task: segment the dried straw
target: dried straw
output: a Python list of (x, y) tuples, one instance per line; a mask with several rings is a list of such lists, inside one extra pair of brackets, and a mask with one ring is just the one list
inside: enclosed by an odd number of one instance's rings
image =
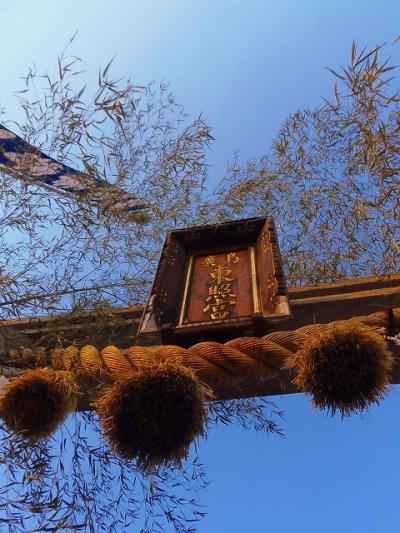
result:
[(209, 391), (196, 377), (192, 370), (176, 364), (162, 363), (163, 364), (142, 369), (125, 377), (121, 377), (93, 404), (101, 419), (106, 439), (115, 453), (126, 459), (136, 459), (139, 467), (145, 470), (158, 465), (174, 463), (180, 465), (182, 459), (187, 456), (189, 447), (195, 438), (204, 434), (207, 412), (207, 401), (211, 395)]
[(51, 435), (64, 420), (70, 411), (76, 410), (78, 387), (74, 374), (66, 371), (57, 371), (47, 368), (26, 371), (12, 381), (4, 388), (4, 395), (0, 400), (0, 415), (9, 430), (15, 432), (32, 441), (44, 439)]
[(389, 374), (394, 362), (393, 355), (387, 350), (385, 342), (381, 334), (383, 330), (361, 324), (352, 320), (331, 325), (321, 332), (313, 335), (303, 347), (288, 360), (286, 366), (298, 370), (293, 382), (298, 388), (311, 395), (315, 406), (321, 409), (327, 409), (333, 416), (338, 410), (342, 416), (348, 416), (354, 412), (360, 412), (368, 408), (371, 403), (379, 403), (387, 390), (389, 382)]

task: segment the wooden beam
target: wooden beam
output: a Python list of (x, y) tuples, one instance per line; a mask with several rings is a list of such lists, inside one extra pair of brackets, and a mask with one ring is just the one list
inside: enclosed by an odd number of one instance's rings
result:
[(316, 323), (326, 323), (339, 320), (344, 320), (356, 316), (371, 314), (375, 312), (400, 307), (400, 272), (387, 277), (372, 277), (339, 281), (340, 282), (310, 285), (290, 288), (289, 293), (292, 317), (288, 320), (272, 327), (270, 331), (296, 329), (305, 325)]
[[(270, 326), (269, 331), (286, 330), (293, 330), (308, 324), (317, 323), (326, 323), (337, 320), (347, 319), (358, 315), (369, 314), (378, 311), (400, 307), (400, 273), (396, 273), (386, 277), (375, 276), (371, 277), (346, 280), (335, 282), (293, 287), (288, 289), (292, 316), (285, 321)], [(67, 320), (63, 317), (47, 316), (0, 321), (0, 342), (2, 336), (4, 342), (0, 344), (0, 358), (6, 355), (5, 350), (20, 343), (21, 336), (16, 335), (16, 342), (12, 343), (13, 332), (22, 333), (25, 347), (29, 338), (33, 344), (40, 343), (40, 338), (45, 338), (48, 329), (58, 327), (73, 331), (78, 339), (81, 331), (90, 331), (91, 323), (95, 323), (93, 313), (87, 312), (70, 316)], [(143, 306), (138, 305), (122, 308), (113, 310), (118, 326), (111, 332), (104, 328), (104, 333), (100, 348), (112, 343), (122, 347), (134, 344), (137, 330), (143, 310)]]

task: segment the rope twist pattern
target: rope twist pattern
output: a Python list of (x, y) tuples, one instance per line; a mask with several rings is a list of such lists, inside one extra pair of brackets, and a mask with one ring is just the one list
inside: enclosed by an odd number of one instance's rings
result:
[[(78, 374), (94, 375), (105, 372), (115, 379), (128, 373), (137, 372), (143, 367), (169, 361), (181, 364), (194, 370), (198, 377), (212, 388), (236, 384), (245, 379), (266, 380), (278, 376), (287, 358), (299, 350), (310, 337), (341, 321), (326, 324), (308, 325), (293, 331), (281, 331), (268, 334), (260, 338), (252, 337), (243, 337), (234, 339), (222, 344), (215, 342), (202, 342), (194, 345), (187, 349), (178, 346), (166, 345), (153, 349), (137, 346), (121, 349), (115, 346), (108, 346), (100, 351), (94, 346), (86, 345), (79, 350), (76, 346), (70, 346), (65, 349), (58, 347), (53, 350), (51, 356), (51, 364), (54, 369), (72, 371)], [(390, 326), (387, 312), (378, 312), (373, 314), (355, 317), (350, 320), (374, 327), (382, 328), (382, 333)], [(400, 307), (393, 310), (394, 327), (398, 330), (400, 326)]]

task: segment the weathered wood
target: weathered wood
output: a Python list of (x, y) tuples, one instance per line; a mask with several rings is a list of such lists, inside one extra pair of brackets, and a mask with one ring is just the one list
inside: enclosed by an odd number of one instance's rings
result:
[(18, 327), (8, 326), (6, 327), (0, 327), (0, 354), (7, 354), (11, 349), (16, 348), (18, 349), (20, 346), (24, 346), (28, 348), (32, 346), (32, 340), (27, 332), (19, 330)]
[(400, 272), (387, 277), (372, 277), (340, 281), (338, 282), (289, 288), (289, 294), (292, 317), (278, 326), (274, 326), (273, 330), (293, 330), (308, 324), (319, 323), (326, 323), (338, 320), (344, 320), (356, 316), (369, 314), (379, 311), (400, 307)]
[[(86, 344), (94, 342), (102, 347), (108, 344), (117, 344), (121, 346), (129, 346), (135, 343), (136, 332), (143, 312), (143, 306), (134, 306), (127, 308), (114, 309), (113, 314), (112, 326), (104, 326), (99, 334), (95, 313), (83, 312), (69, 316), (64, 315), (31, 317), (0, 321), (0, 332), (2, 336), (7, 338), (7, 342), (0, 342), (0, 359), (4, 360), (10, 347), (17, 348), (21, 346), (28, 347), (36, 346), (51, 347), (47, 340), (50, 331), (57, 330), (62, 337), (65, 332), (67, 337), (72, 339), (79, 344)], [(97, 329), (96, 340), (89, 338), (91, 329)]]

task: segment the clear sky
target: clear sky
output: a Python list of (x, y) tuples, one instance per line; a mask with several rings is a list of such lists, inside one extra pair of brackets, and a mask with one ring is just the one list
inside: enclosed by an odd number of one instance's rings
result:
[[(115, 55), (115, 74), (123, 76), (131, 75), (136, 84), (145, 84), (152, 80), (169, 80), (178, 100), (192, 117), (201, 113), (213, 128), (216, 139), (210, 159), (211, 174), (218, 175), (237, 149), (243, 158), (258, 157), (266, 151), (281, 122), (290, 111), (319, 104), (322, 96), (330, 96), (332, 76), (324, 67), (345, 65), (349, 59), (352, 40), (373, 46), (400, 34), (400, 8), (397, 0), (302, 0), (204, 1), (102, 0), (37, 0), (10, 1), (0, 0), (1, 34), (0, 72), (1, 80), (0, 102), (6, 109), (8, 119), (21, 117), (13, 91), (21, 87), (18, 78), (32, 62), (40, 68), (53, 68), (56, 56), (77, 29), (80, 33), (71, 51), (84, 59), (88, 67), (88, 82), (95, 80), (98, 66), (103, 66)], [(287, 417), (281, 424), (287, 438), (266, 438), (262, 435), (231, 428), (213, 429), (206, 443), (200, 445), (200, 457), (207, 466), (211, 484), (202, 499), (209, 516), (200, 524), (199, 531), (209, 533), (293, 533), (390, 533), (400, 531), (398, 504), (400, 397), (395, 387), (383, 404), (364, 416), (343, 421), (314, 412), (301, 395), (274, 398)]]

